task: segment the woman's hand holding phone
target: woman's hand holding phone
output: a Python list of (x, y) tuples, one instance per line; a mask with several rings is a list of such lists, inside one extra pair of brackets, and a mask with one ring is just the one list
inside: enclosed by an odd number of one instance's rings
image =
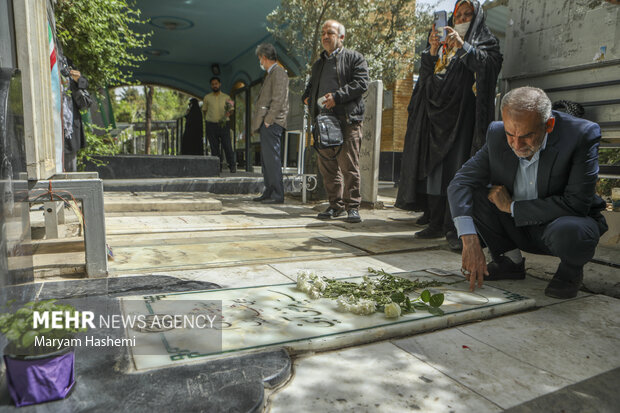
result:
[(440, 39), (439, 32), (436, 31), (434, 23), (432, 27), (431, 33), (428, 40), (430, 44), (430, 55), (433, 56), (437, 56), (440, 45)]

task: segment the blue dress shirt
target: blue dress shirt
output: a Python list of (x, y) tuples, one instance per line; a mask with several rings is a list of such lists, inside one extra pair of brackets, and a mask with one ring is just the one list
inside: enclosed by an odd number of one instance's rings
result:
[[(517, 201), (536, 199), (538, 197), (537, 186), (537, 177), (540, 154), (540, 152), (546, 148), (547, 138), (547, 133), (540, 148), (532, 157), (531, 160), (524, 158), (519, 158), (519, 167), (515, 176), (513, 200), (510, 207), (512, 216), (514, 217), (514, 202)], [(454, 222), (459, 237), (463, 235), (473, 234), (477, 233), (472, 217), (468, 216), (454, 217)]]

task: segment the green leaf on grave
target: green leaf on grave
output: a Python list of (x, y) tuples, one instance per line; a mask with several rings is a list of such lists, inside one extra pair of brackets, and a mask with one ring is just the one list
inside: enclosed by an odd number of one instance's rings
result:
[(441, 306), (443, 304), (444, 300), (444, 294), (442, 293), (438, 293), (433, 295), (430, 297), (429, 303), (431, 306), (436, 308)]

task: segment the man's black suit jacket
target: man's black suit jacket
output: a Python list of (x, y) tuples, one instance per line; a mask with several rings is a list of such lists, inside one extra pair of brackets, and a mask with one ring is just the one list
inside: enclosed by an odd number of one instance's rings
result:
[[(594, 192), (598, 176), (598, 150), (601, 134), (599, 125), (558, 111), (553, 111), (555, 126), (552, 132), (548, 134), (546, 148), (540, 152), (537, 181), (538, 198), (533, 200), (516, 201), (514, 207), (514, 219), (517, 227), (547, 224), (561, 216), (590, 216), (598, 222), (602, 234), (607, 228), (604, 218), (600, 212), (607, 204)], [(457, 173), (448, 188), (448, 194), (452, 217), (473, 216), (473, 193), (476, 189), (494, 185), (504, 185), (512, 197), (515, 178), (519, 165), (519, 160), (508, 144), (503, 122), (491, 122), (488, 130), (486, 143)]]

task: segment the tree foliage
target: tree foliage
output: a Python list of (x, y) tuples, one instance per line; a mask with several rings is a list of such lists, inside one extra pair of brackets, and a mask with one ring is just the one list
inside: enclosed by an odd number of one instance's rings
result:
[(55, 5), (55, 12), (57, 35), (62, 45), (64, 54), (71, 58), (76, 68), (81, 71), (89, 81), (92, 88), (97, 89), (107, 86), (129, 83), (132, 75), (130, 68), (137, 67), (137, 63), (145, 60), (144, 56), (130, 52), (150, 45), (148, 39), (151, 33), (141, 34), (132, 30), (131, 25), (146, 23), (140, 19), (140, 11), (129, 6), (129, 0), (58, 0)]
[[(182, 92), (167, 88), (155, 86), (154, 90), (152, 108), (152, 120), (159, 121), (173, 120), (183, 116), (187, 109), (190, 96)], [(116, 121), (126, 123), (145, 122), (145, 97), (141, 88), (131, 86), (123, 88), (119, 96), (112, 99), (112, 105)]]
[(281, 4), (267, 17), (269, 23), (268, 29), (277, 40), (286, 45), (288, 54), (298, 58), (305, 72), (309, 72), (309, 67), (318, 57), (321, 50), (320, 37), (323, 21), (333, 19), (340, 21), (346, 27), (345, 47), (356, 50), (364, 55), (368, 63), (371, 77), (381, 79), (385, 82), (390, 82), (403, 77), (412, 71), (414, 61), (416, 56), (415, 45), (420, 36), (425, 37), (433, 19), (428, 7), (416, 7), (414, 0), (307, 0), (282, 0)]

